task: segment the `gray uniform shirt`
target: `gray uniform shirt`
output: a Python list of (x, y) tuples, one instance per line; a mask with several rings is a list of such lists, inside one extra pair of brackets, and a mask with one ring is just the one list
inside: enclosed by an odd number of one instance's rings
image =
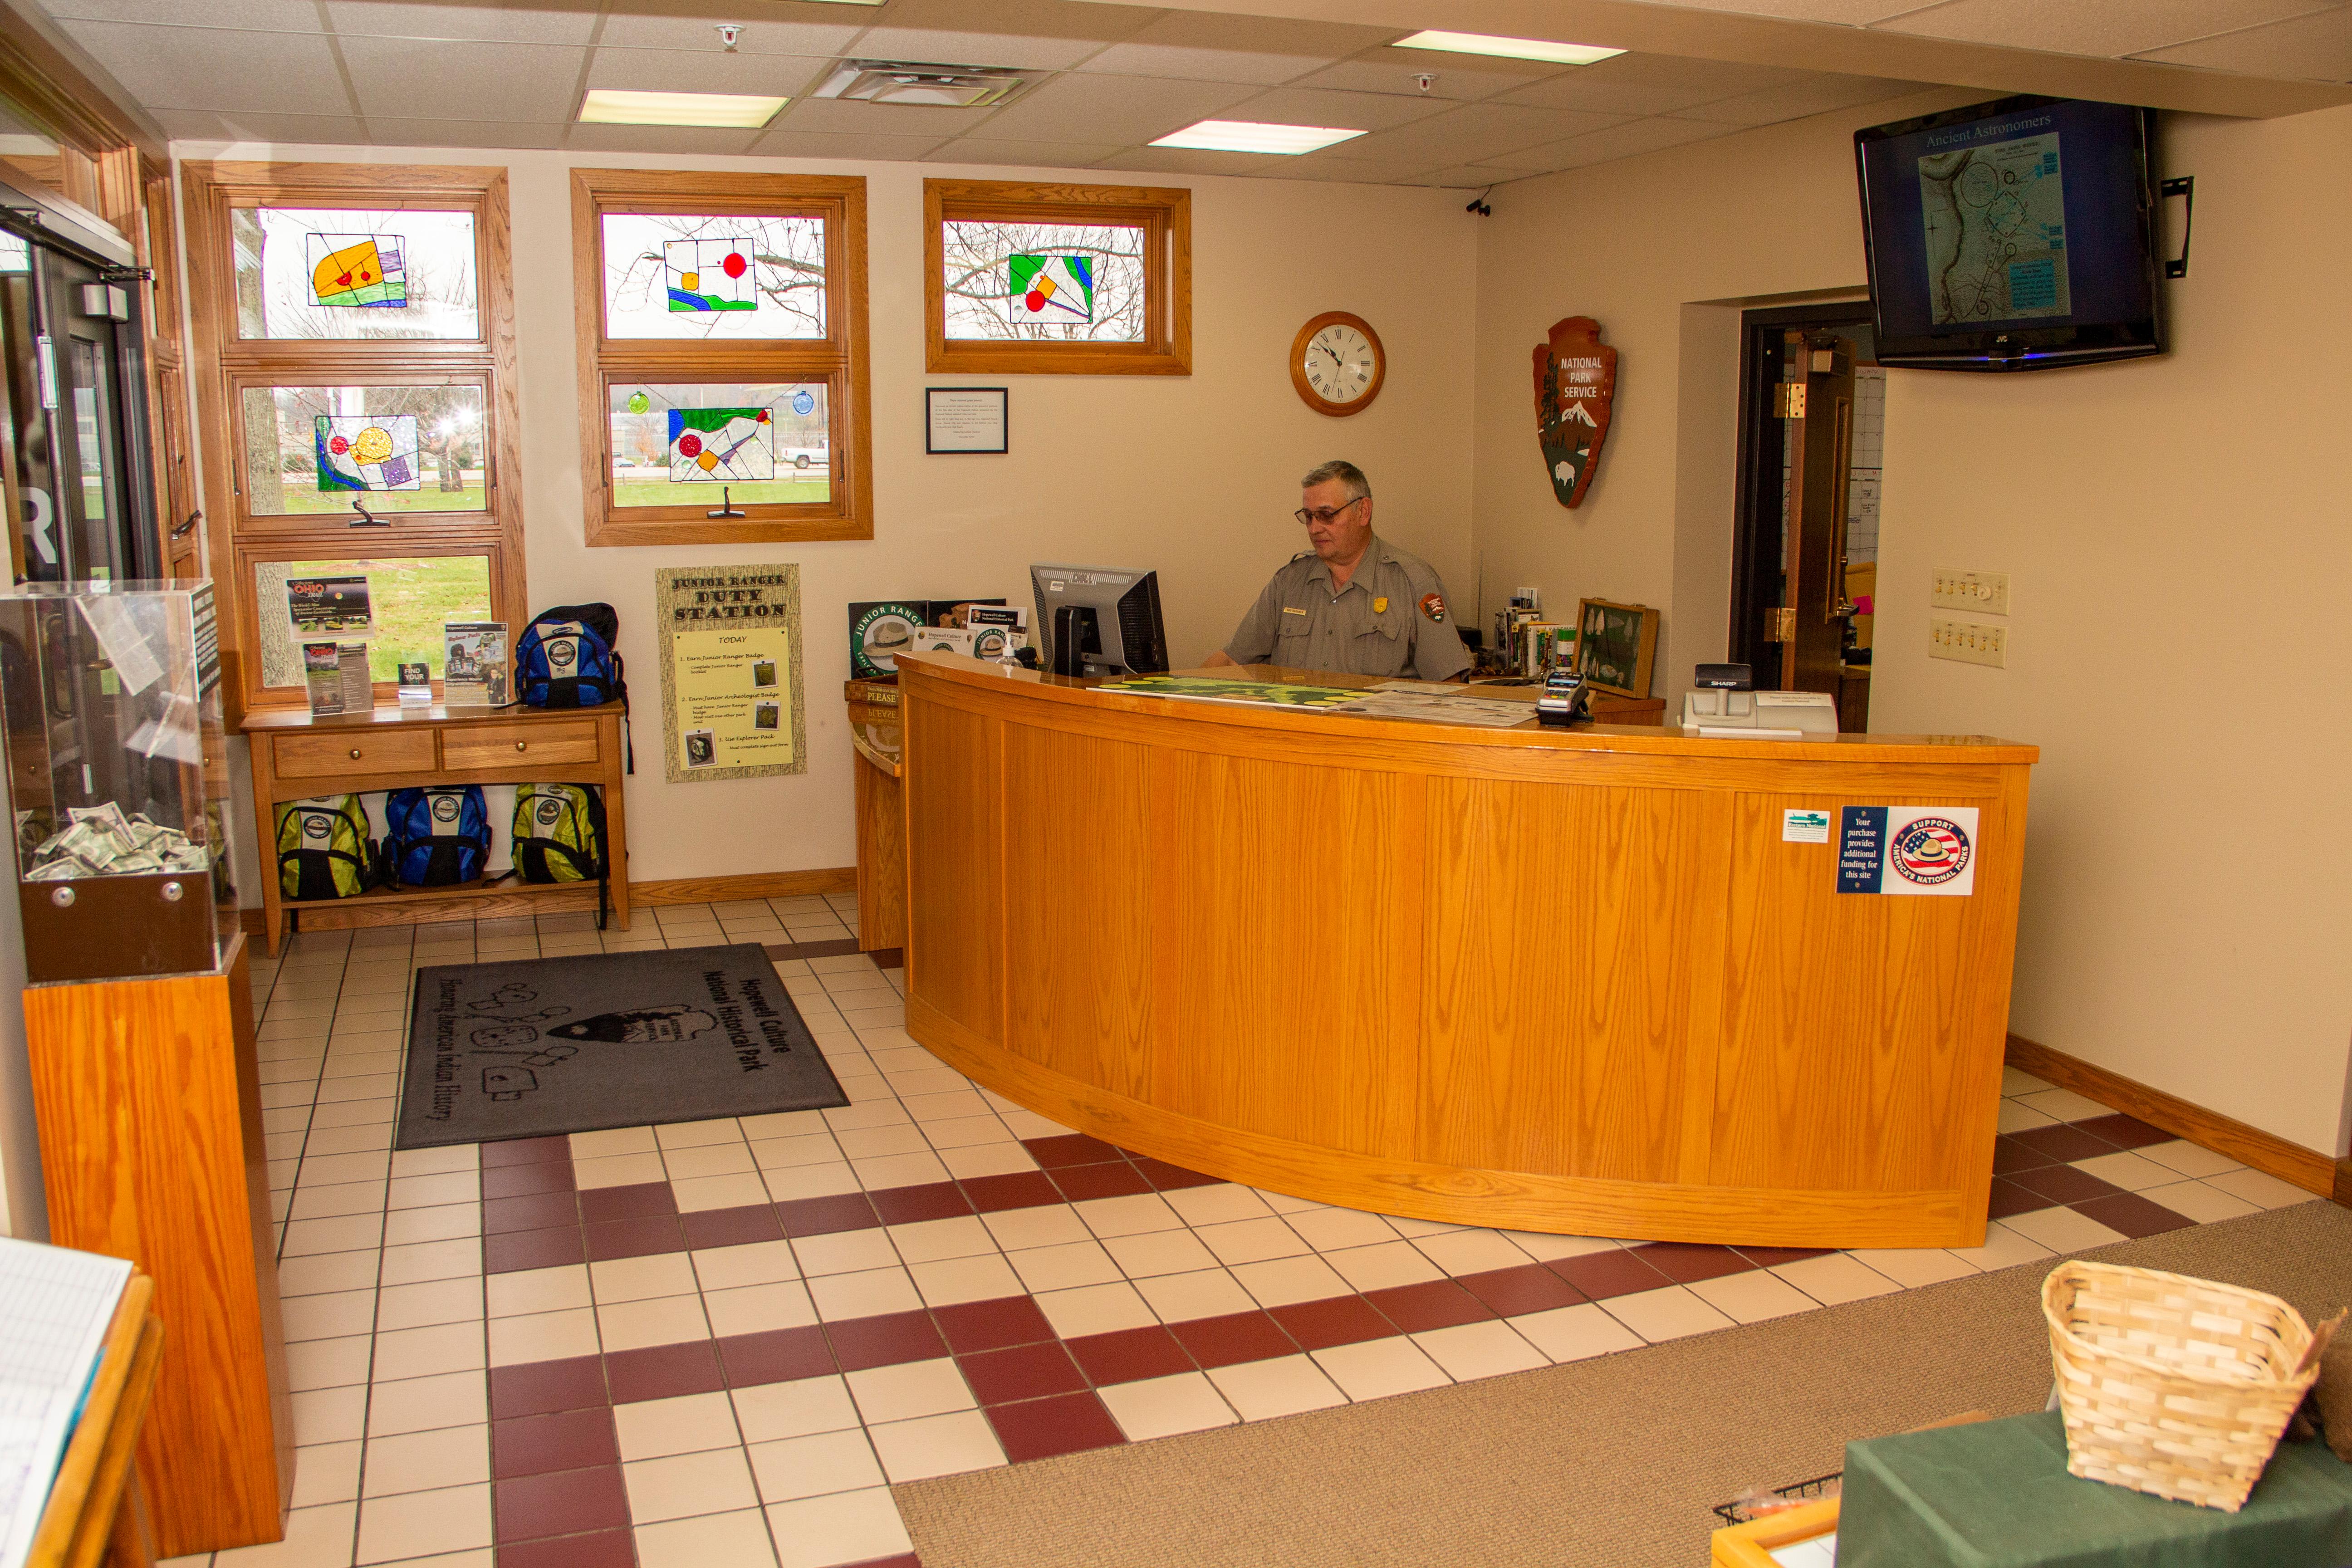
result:
[(1440, 578), (1430, 565), (1373, 535), (1349, 584), (1334, 593), (1329, 566), (1311, 552), (1302, 553), (1277, 571), (1223, 651), (1238, 664), (1275, 664), (1297, 668), (1442, 681), (1471, 668), (1472, 660), (1455, 628)]

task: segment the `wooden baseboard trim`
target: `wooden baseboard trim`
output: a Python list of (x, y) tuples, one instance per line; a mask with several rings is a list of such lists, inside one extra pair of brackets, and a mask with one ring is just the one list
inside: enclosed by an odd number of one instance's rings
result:
[(634, 904), (660, 905), (738, 901), (855, 891), (856, 867), (845, 867), (796, 871), (630, 883), (630, 899)]
[(2061, 1088), (2067, 1089), (2318, 1195), (2352, 1202), (2352, 1161), (2340, 1161), (2017, 1035), (2007, 1036), (2006, 1063)]
[(2352, 1156), (2336, 1161), (2334, 1173), (2333, 1200), (2338, 1204), (2352, 1208)]

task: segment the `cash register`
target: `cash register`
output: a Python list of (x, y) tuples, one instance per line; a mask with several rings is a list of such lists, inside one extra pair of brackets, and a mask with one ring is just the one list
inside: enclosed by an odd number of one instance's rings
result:
[(1700, 664), (1696, 668), (1693, 689), (1685, 694), (1681, 724), (1685, 733), (1721, 738), (1799, 740), (1838, 734), (1838, 713), (1834, 696), (1820, 692), (1753, 690), (1750, 668), (1743, 664)]

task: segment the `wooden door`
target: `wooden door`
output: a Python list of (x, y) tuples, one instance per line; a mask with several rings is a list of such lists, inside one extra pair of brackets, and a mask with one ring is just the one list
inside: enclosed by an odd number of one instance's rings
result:
[(1802, 352), (1804, 376), (1789, 384), (1790, 460), (1780, 689), (1840, 695), (1847, 626), (1854, 608), (1845, 595), (1846, 527), (1853, 436), (1854, 357), (1852, 342), (1832, 332), (1809, 333)]

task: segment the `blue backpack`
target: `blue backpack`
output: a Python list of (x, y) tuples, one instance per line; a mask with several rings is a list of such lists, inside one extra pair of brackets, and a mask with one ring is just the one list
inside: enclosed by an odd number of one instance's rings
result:
[(559, 606), (534, 616), (516, 646), (517, 694), (524, 704), (543, 708), (595, 707), (625, 697), (622, 660), (614, 647), (617, 637), (617, 616), (609, 603)]
[(438, 886), (474, 881), (481, 877), (490, 844), (485, 795), (478, 785), (401, 788), (389, 793), (385, 804), (386, 829), (383, 850), (385, 880), (411, 887)]

